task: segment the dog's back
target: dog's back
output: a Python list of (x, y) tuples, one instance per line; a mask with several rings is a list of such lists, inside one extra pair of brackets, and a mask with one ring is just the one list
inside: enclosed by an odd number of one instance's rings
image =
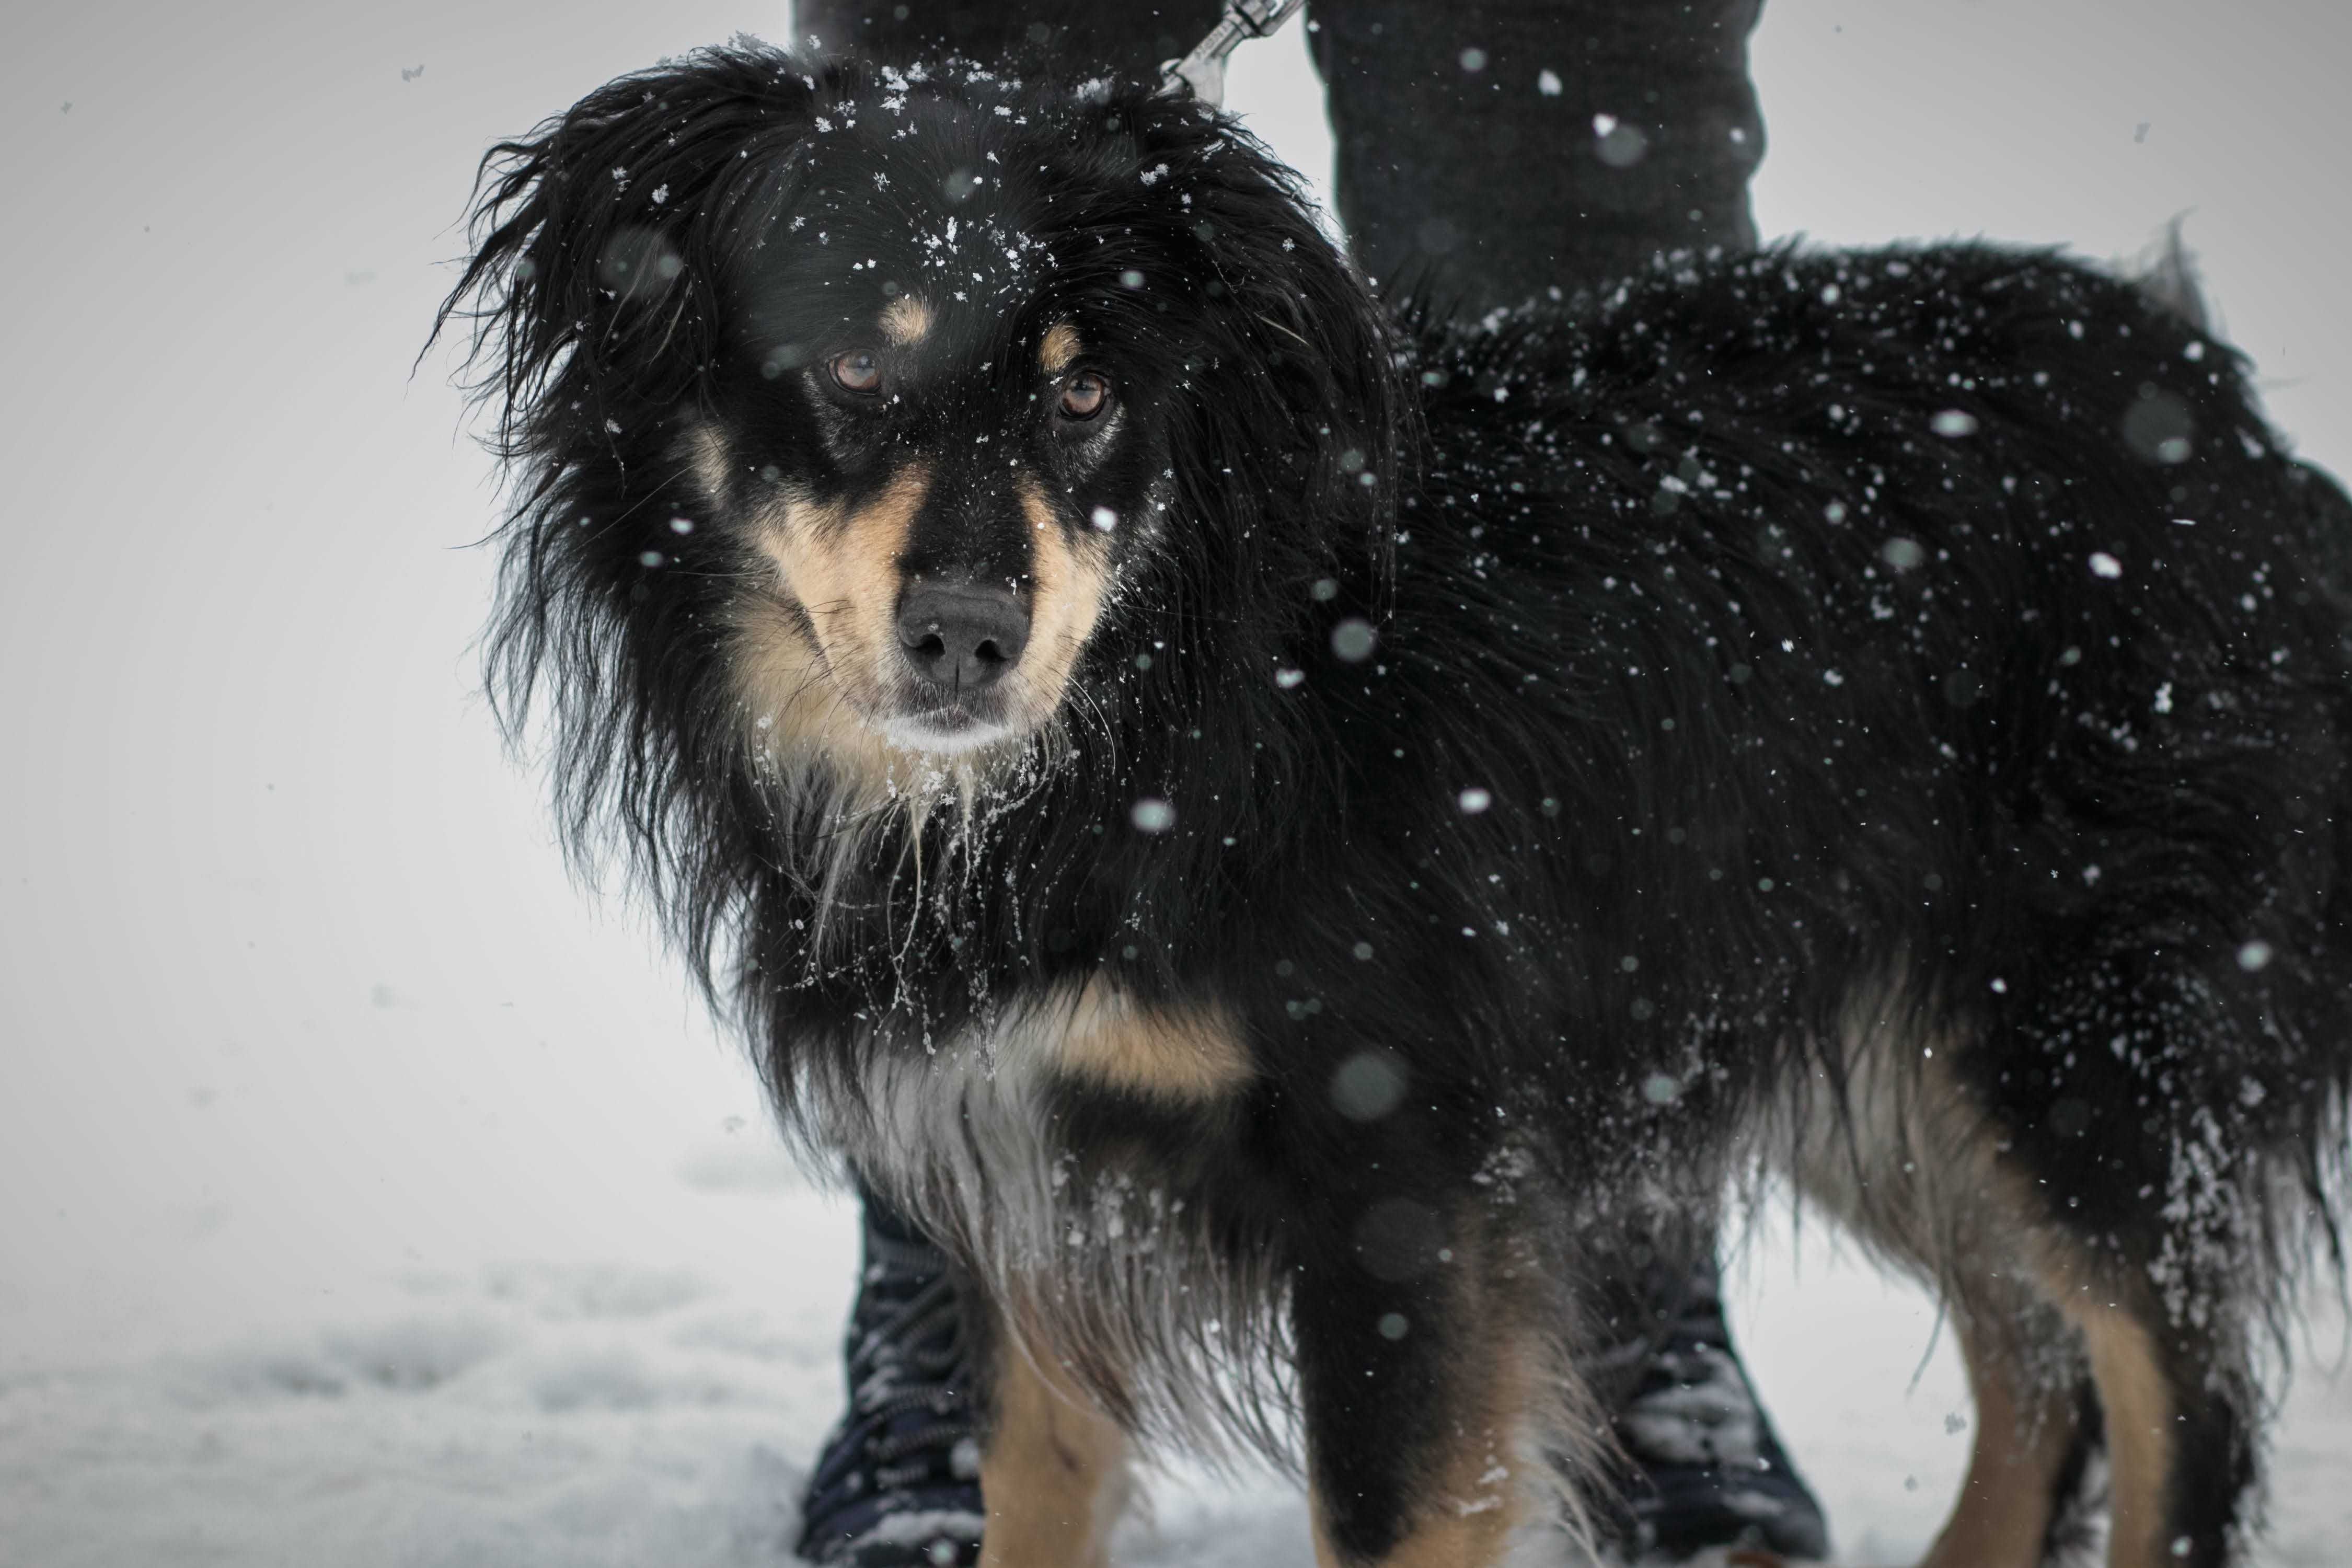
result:
[[(1977, 1088), (2000, 1115), (2033, 1124), (2067, 1094), (2063, 1056), (2110, 1003), (2117, 964), (2188, 961), (2231, 1018), (2236, 1060), (2214, 1040), (2193, 1065), (2262, 1144), (2343, 1074), (2347, 963), (2328, 927), (2347, 746), (2344, 495), (2278, 449), (2229, 353), (2123, 284), (2057, 258), (1962, 247), (1859, 255), (1732, 259), (1629, 286), (1585, 319), (1533, 318), (1507, 334), (1436, 335), (1423, 355), (1431, 454), (1399, 540), (1395, 616), (1366, 705), (1410, 714), (1421, 753), (1483, 790), (1494, 807), (1450, 824), (1469, 874), (1433, 869), (1441, 887), (1475, 905), (1491, 858), (1520, 851), (1512, 890), (1530, 925), (1563, 938), (1553, 1004), (1635, 1039), (1678, 1028), (1700, 993), (1795, 1049), (1848, 1027), (1858, 991), (1968, 1035), (2033, 1042)], [(1359, 809), (1405, 820), (1439, 781), (1367, 745)], [(2128, 1120), (2095, 1094), (2070, 1140)], [(1752, 1046), (1736, 1055), (1767, 1075), (1791, 1063)]]

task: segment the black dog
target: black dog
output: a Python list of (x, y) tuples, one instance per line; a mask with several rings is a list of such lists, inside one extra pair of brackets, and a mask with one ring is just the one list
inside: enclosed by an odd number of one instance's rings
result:
[(1594, 1518), (1609, 1466), (1580, 1343), (1647, 1246), (1764, 1160), (1946, 1293), (1980, 1405), (1976, 1468), (1934, 1563), (2031, 1564), (2059, 1539), (2099, 1447), (2111, 1463), (2114, 1564), (2220, 1564), (2241, 1546), (2256, 1478), (2263, 1357), (2315, 1235), (2330, 1241), (2348, 1077), (2347, 501), (2288, 458), (2250, 403), (2238, 357), (2133, 287), (2055, 257), (1976, 247), (1708, 260), (1491, 331), (1397, 324), (1318, 232), (1290, 175), (1219, 113), (1139, 88), (816, 66), (743, 45), (619, 80), (490, 160), (477, 253), (447, 310), (473, 324), (518, 489), (489, 660), (511, 717), (546, 698), (565, 820), (589, 852), (616, 833), (697, 963), (740, 998), (783, 1113), (923, 1218), (986, 1293), (992, 1340), (987, 1564), (1099, 1563), (1126, 1435), (1235, 1434), (1277, 1449), (1298, 1412), (1325, 1563), (1488, 1564), (1522, 1523)]

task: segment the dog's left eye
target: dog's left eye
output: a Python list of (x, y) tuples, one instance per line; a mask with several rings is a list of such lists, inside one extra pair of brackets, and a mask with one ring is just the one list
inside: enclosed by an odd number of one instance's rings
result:
[(833, 380), (845, 390), (860, 395), (871, 395), (878, 391), (882, 379), (881, 363), (876, 354), (866, 351), (854, 351), (835, 356), (829, 365)]
[(1110, 389), (1107, 378), (1089, 371), (1080, 371), (1065, 382), (1058, 408), (1065, 418), (1081, 422), (1093, 419), (1100, 414), (1109, 402)]

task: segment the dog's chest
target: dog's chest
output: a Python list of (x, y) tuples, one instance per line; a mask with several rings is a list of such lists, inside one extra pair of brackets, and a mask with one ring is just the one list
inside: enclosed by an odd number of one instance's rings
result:
[[(1108, 1091), (1170, 1113), (1205, 1110), (1241, 1091), (1255, 1075), (1240, 1032), (1223, 1008), (1197, 1005), (1143, 1005), (1111, 986), (1097, 982), (1025, 996), (1000, 1010), (993, 1022), (927, 1045), (879, 1039), (866, 1055), (858, 1112), (835, 1119), (844, 1152), (865, 1178), (894, 1194), (930, 1222), (972, 1238), (1025, 1231), (1040, 1243), (1070, 1228), (1066, 1210), (1097, 1204), (1096, 1181), (1074, 1182), (1081, 1169), (1102, 1173), (1101, 1152), (1076, 1146), (1056, 1102), (1066, 1090)], [(1117, 1183), (1130, 1192), (1157, 1185), (1149, 1169), (1119, 1173)]]

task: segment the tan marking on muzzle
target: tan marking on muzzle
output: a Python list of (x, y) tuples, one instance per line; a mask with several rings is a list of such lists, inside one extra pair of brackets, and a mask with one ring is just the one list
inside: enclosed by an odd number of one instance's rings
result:
[(1089, 530), (1074, 541), (1034, 477), (1024, 473), (1014, 481), (1032, 542), (1032, 577), (1034, 586), (1028, 647), (1012, 678), (1019, 683), (1019, 706), (1037, 723), (1061, 705), (1071, 674), (1106, 606), (1111, 584), (1108, 539)]
[(1076, 360), (1082, 349), (1080, 338), (1075, 327), (1066, 321), (1055, 323), (1045, 334), (1039, 348), (1040, 365), (1048, 375), (1058, 376)]
[(908, 347), (919, 343), (927, 338), (934, 324), (934, 313), (928, 303), (911, 295), (901, 295), (884, 308), (878, 320), (884, 337), (896, 346)]
[[(787, 491), (751, 519), (751, 541), (773, 574), (767, 592), (749, 595), (738, 605), (733, 660), (738, 689), (760, 731), (761, 749), (780, 760), (795, 748), (816, 748), (849, 775), (882, 781), (903, 772), (904, 758), (868, 722), (887, 701), (889, 661), (896, 656), (895, 623), (905, 542), (929, 484), (929, 467), (917, 462), (903, 469), (876, 499), (855, 511)], [(814, 631), (814, 645), (790, 608), (796, 605)]]

